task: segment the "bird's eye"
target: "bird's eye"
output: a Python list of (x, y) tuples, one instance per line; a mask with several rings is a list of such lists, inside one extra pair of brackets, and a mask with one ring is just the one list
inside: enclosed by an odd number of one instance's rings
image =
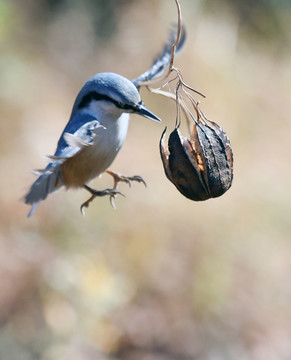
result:
[(144, 104), (144, 102), (142, 100), (137, 104), (143, 106)]

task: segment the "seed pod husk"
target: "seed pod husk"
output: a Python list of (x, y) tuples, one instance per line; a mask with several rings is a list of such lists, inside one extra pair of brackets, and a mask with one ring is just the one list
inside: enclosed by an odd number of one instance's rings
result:
[(160, 151), (165, 173), (167, 177), (185, 197), (195, 201), (201, 201), (221, 196), (229, 189), (232, 183), (233, 175), (233, 159), (232, 150), (227, 136), (222, 128), (208, 119), (207, 122), (198, 122), (194, 124), (193, 131), (189, 138), (181, 136), (178, 127), (171, 133), (168, 142), (168, 147), (165, 146), (165, 130), (162, 135), (160, 143)]

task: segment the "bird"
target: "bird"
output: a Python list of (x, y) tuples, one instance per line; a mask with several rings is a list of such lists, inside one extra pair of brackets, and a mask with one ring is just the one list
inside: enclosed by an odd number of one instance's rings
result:
[[(97, 73), (86, 82), (80, 91), (75, 100), (69, 120), (60, 137), (54, 155), (47, 156), (48, 164), (44, 169), (34, 170), (34, 174), (38, 176), (23, 199), (25, 204), (32, 205), (27, 217), (33, 216), (40, 202), (46, 199), (48, 195), (63, 187), (67, 189), (74, 188), (84, 188), (91, 194), (90, 198), (81, 205), (81, 211), (84, 216), (84, 210), (96, 197), (109, 195), (112, 205), (114, 206), (113, 200), (118, 194), (124, 195), (117, 190), (118, 183), (122, 181), (130, 184), (134, 181), (146, 184), (143, 178), (137, 175), (128, 177), (120, 175), (108, 170), (122, 146), (127, 134), (130, 114), (136, 114), (161, 123), (161, 119), (145, 107), (139, 92), (141, 86), (148, 81), (158, 77), (166, 68), (170, 62), (172, 47), (176, 37), (176, 27), (172, 27), (168, 39), (162, 51), (153, 62), (151, 68), (132, 81), (118, 74), (109, 72)], [(91, 181), (105, 172), (112, 176), (114, 181), (114, 187), (103, 190), (96, 190), (87, 185)], [(176, 48), (176, 54), (180, 52), (185, 42), (186, 32), (183, 24), (179, 43)]]

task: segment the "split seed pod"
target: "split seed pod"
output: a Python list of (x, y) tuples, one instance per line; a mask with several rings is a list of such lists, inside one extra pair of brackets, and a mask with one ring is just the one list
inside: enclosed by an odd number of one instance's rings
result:
[(201, 201), (221, 196), (229, 189), (232, 183), (233, 175), (233, 155), (229, 140), (223, 129), (215, 123), (205, 118), (204, 121), (195, 122), (190, 138), (182, 137), (177, 127), (170, 135), (167, 148), (165, 145), (165, 136), (166, 130), (163, 132), (160, 143), (160, 152), (166, 176), (186, 198), (196, 201)]

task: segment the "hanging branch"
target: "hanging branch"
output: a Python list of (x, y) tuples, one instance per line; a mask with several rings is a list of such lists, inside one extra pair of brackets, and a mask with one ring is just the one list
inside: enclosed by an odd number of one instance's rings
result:
[(181, 32), (181, 8), (178, 0), (175, 0), (177, 8), (178, 15), (177, 30), (177, 37), (175, 42), (172, 46), (172, 50), (170, 63), (169, 65), (168, 76), (173, 66), (174, 61), (175, 53), (176, 48), (180, 40)]
[[(173, 100), (176, 102), (177, 113), (176, 118), (176, 127), (180, 126), (180, 120), (181, 114), (180, 109), (182, 109), (188, 124), (190, 130), (190, 119), (194, 120), (195, 122), (203, 120), (205, 117), (199, 108), (199, 101), (196, 101), (194, 97), (189, 92), (194, 92), (201, 96), (201, 97), (205, 98), (205, 95), (185, 83), (183, 79), (182, 73), (179, 68), (174, 67), (175, 52), (180, 40), (182, 28), (182, 20), (181, 9), (180, 5), (179, 0), (175, 0), (177, 8), (177, 29), (176, 40), (172, 45), (170, 61), (166, 71), (158, 77), (141, 83), (146, 86), (150, 92), (164, 96)], [(159, 88), (155, 89), (149, 86), (158, 83), (156, 82), (161, 82), (167, 79), (172, 72), (176, 72), (176, 77), (168, 81)], [(175, 93), (169, 92), (162, 89), (166, 86), (173, 81), (177, 81), (175, 87)], [(196, 120), (186, 103), (183, 95), (186, 96), (194, 108), (197, 118)]]
[(177, 34), (176, 39), (173, 45), (172, 46), (171, 56), (170, 60), (169, 65), (166, 71), (164, 71), (161, 75), (150, 80), (140, 82), (138, 85), (148, 86), (156, 84), (156, 83), (164, 81), (170, 74), (174, 69), (173, 66), (175, 55), (175, 51), (178, 44), (180, 40), (182, 28), (181, 14), (181, 10), (179, 2), (179, 0), (175, 0), (177, 8), (178, 15), (177, 28)]

